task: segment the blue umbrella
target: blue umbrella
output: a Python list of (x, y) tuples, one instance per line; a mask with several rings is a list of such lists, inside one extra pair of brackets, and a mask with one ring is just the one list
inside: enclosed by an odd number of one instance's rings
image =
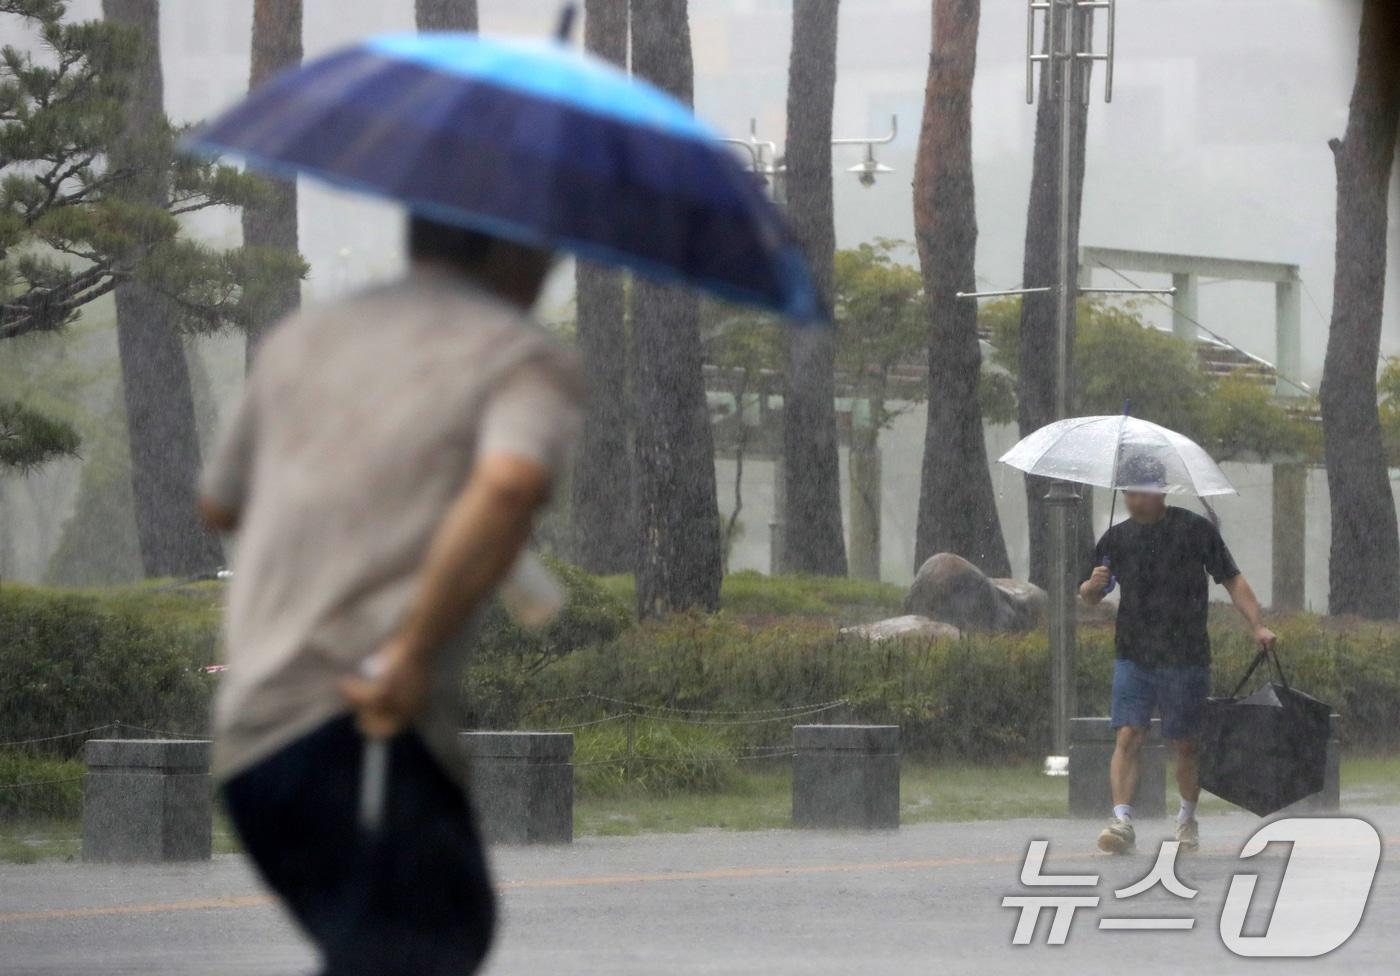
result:
[(291, 70), (255, 90), (248, 98), (187, 137), (186, 147), (205, 153), (232, 153), (256, 168), (279, 174), (305, 173), (345, 187), (401, 201), (413, 212), (531, 245), (565, 249), (591, 261), (630, 268), (654, 278), (693, 285), (723, 298), (768, 308), (801, 321), (823, 321), (827, 316), (799, 247), (775, 207), (714, 132), (677, 99), (561, 42), (492, 38), (464, 33), (379, 35)]

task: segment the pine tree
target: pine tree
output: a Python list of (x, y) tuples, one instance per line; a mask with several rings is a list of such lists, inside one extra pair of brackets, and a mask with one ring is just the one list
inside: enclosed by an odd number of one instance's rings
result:
[[(703, 378), (698, 299), (692, 290), (638, 279), (632, 290), (632, 317), (636, 368), (637, 594), (638, 616), (657, 616), (678, 608), (718, 608), (722, 563), (713, 440)], [(633, 10), (633, 63), (635, 71), (689, 105), (693, 98), (693, 70), (686, 0), (646, 0)]]
[[(624, 275), (619, 271), (580, 260), (576, 269), (578, 351), (590, 394), (584, 416), (572, 490), (572, 519), (575, 529), (574, 559), (580, 566), (597, 573), (622, 573), (633, 569), (635, 521), (629, 436), (632, 420)], [(589, 50), (612, 63), (626, 67), (628, 39), (628, 0), (587, 0), (585, 7), (585, 43)]]
[[(0, 53), (0, 340), (64, 329), (88, 303), (122, 288), (138, 297), (136, 325), (124, 338), (123, 362), (133, 427), (153, 418), (188, 415), (189, 436), (172, 449), (159, 425), (134, 434), (133, 465), (147, 468), (133, 487), (148, 494), (136, 507), (148, 573), (174, 573), (206, 569), (214, 551), (193, 524), (192, 477), (193, 414), (191, 405), (165, 402), (160, 390), (181, 351), (178, 334), (246, 325), (260, 315), (260, 297), (278, 283), (297, 280), (306, 269), (296, 254), (260, 249), (215, 250), (181, 235), (180, 216), (212, 206), (238, 206), (266, 199), (265, 183), (233, 169), (177, 153), (177, 132), (150, 97), (151, 38), (123, 22), (67, 22), (65, 5), (57, 0), (0, 0), (0, 13), (20, 18), (40, 41), (41, 55), (7, 46)], [(33, 461), (76, 447), (75, 438), (49, 424), (10, 422), (28, 446), (13, 443), (0, 462), (18, 456)], [(121, 18), (149, 24), (153, 10), (112, 7)], [(133, 374), (156, 379), (132, 382)]]
[(933, 7), (933, 38), (914, 186), (914, 209), (917, 241), (929, 314), (927, 420), (915, 555), (915, 567), (936, 552), (949, 551), (965, 557), (991, 576), (1010, 576), (1010, 568), (991, 484), (979, 398), (981, 359), (975, 302), (955, 297), (959, 291), (975, 291), (975, 256), (977, 232), (971, 150), (972, 91), (981, 0), (935, 0)]
[(1377, 378), (1386, 269), (1388, 192), (1395, 155), (1400, 102), (1400, 14), (1387, 0), (1367, 0), (1362, 11), (1357, 72), (1344, 137), (1330, 141), (1335, 161), (1337, 193), (1334, 298), (1320, 393), (1332, 525), (1328, 607), (1333, 614), (1352, 613), (1373, 619), (1400, 616), (1400, 543), (1377, 402)]
[[(279, 72), (300, 64), (302, 57), (302, 0), (255, 0), (252, 25), (249, 88), (254, 89)], [(244, 207), (242, 215), (243, 241), (245, 246), (295, 252), (298, 246), (298, 197), (295, 179), (272, 178), (267, 181), (268, 192), (266, 201)], [(271, 284), (263, 298), (259, 318), (247, 324), (244, 361), (250, 369), (258, 342), (273, 323), (296, 309), (300, 303), (300, 282), (295, 279)]]
[[(835, 418), (835, 325), (829, 328), (787, 330), (787, 364), (783, 411), (783, 447), (786, 508), (781, 557), (783, 571), (846, 576), (847, 564), (842, 528), (838, 442)], [(831, 301), (835, 244), (831, 139), (836, 70), (838, 0), (797, 0), (793, 8), (793, 29), (787, 101), (786, 190), (788, 216), (809, 260), (824, 300)]]

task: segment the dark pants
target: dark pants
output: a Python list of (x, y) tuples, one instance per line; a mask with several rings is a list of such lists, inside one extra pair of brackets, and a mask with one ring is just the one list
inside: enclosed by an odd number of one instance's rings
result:
[(490, 947), (496, 923), (495, 898), (476, 823), (466, 797), (432, 757), (415, 731), (405, 731), (389, 740), (388, 782), (382, 823), (376, 834), (366, 834), (357, 821), (363, 741), (349, 713), (331, 720), (222, 784), (223, 801), (248, 853), (266, 881), (325, 955), (325, 976), (464, 975), (475, 971)]

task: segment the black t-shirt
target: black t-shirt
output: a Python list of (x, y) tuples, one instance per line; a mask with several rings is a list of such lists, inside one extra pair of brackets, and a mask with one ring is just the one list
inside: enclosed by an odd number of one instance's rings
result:
[(1207, 625), (1208, 593), (1207, 573), (1219, 584), (1237, 575), (1240, 571), (1218, 530), (1207, 518), (1182, 508), (1168, 505), (1162, 518), (1151, 524), (1127, 519), (1109, 528), (1095, 548), (1095, 565), (1102, 565), (1106, 559), (1121, 591), (1115, 638), (1115, 656), (1149, 667), (1162, 665), (1209, 664), (1210, 652)]

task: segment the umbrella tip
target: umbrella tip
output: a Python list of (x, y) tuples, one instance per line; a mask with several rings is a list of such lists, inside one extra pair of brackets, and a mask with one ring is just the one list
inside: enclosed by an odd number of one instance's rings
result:
[(577, 4), (573, 2), (567, 2), (562, 7), (556, 32), (556, 39), (564, 44), (572, 40), (573, 27), (577, 14)]

